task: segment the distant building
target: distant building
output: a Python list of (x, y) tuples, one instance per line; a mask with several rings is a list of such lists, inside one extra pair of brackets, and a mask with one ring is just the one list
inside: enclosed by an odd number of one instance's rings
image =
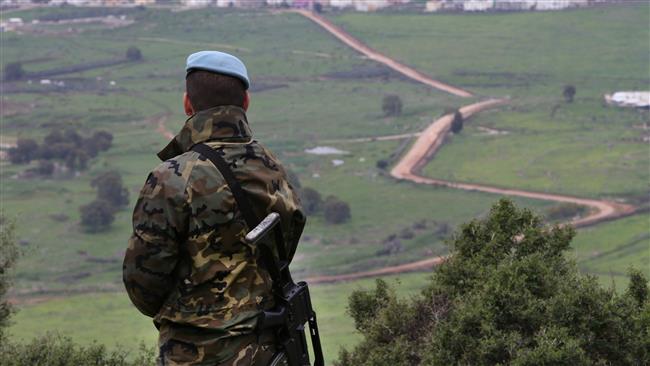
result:
[(494, 0), (468, 0), (470, 1), (465, 1), (463, 4), (463, 10), (466, 11), (486, 11), (494, 7)]
[(558, 10), (576, 7), (588, 6), (597, 2), (605, 2), (608, 0), (431, 0), (426, 2), (425, 6), (425, 10), (429, 12), (434, 12), (443, 10), (448, 11), (468, 11), (472, 12), (479, 11), (537, 11)]
[(188, 7), (202, 7), (210, 5), (214, 2), (211, 0), (181, 0), (181, 5)]
[(605, 99), (607, 103), (623, 107), (650, 108), (650, 91), (622, 91), (620, 92), (616, 92), (610, 95), (605, 95)]

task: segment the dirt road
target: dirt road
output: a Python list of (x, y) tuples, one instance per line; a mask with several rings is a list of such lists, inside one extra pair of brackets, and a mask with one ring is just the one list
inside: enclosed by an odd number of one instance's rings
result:
[[(448, 114), (433, 122), (420, 136), (409, 150), (391, 171), (391, 175), (397, 179), (412, 181), (416, 183), (450, 187), (451, 188), (536, 199), (583, 205), (589, 207), (590, 211), (588, 215), (569, 222), (574, 226), (578, 227), (592, 225), (607, 220), (634, 213), (634, 206), (608, 201), (604, 201), (554, 194), (512, 189), (508, 189), (476, 184), (455, 182), (421, 176), (417, 174), (433, 156), (443, 143), (445, 138), (449, 132), (453, 118), (453, 114)], [(460, 111), (464, 118), (468, 118), (480, 111), (508, 103), (506, 99), (492, 99), (462, 107)]]
[[(416, 183), (434, 185), (466, 190), (552, 201), (566, 203), (573, 203), (590, 207), (589, 215), (569, 222), (577, 227), (590, 225), (631, 214), (635, 211), (635, 206), (609, 201), (603, 201), (555, 194), (494, 187), (485, 185), (448, 181), (420, 176), (418, 173), (439, 149), (450, 130), (454, 114), (448, 114), (436, 120), (422, 132), (411, 148), (390, 172), (393, 177), (400, 180), (408, 180)], [(462, 97), (472, 97), (473, 94), (463, 89), (439, 82), (370, 48), (327, 20), (311, 12), (303, 10), (292, 10), (311, 20), (349, 46), (371, 59), (381, 63), (414, 80), (437, 89)], [(319, 276), (307, 279), (313, 283), (320, 283), (352, 280), (356, 279), (432, 268), (443, 261), (445, 257), (435, 257), (402, 265), (386, 267), (377, 270), (330, 276)], [(508, 99), (489, 99), (460, 108), (463, 117), (467, 118), (483, 110), (496, 107), (507, 103)]]
[(457, 96), (464, 97), (472, 97), (473, 94), (458, 87), (452, 86), (431, 78), (410, 67), (400, 63), (395, 60), (375, 51), (350, 35), (326, 19), (306, 10), (291, 10), (291, 12), (299, 13), (319, 25), (344, 43), (354, 49), (363, 54), (370, 59), (383, 64), (413, 80)]

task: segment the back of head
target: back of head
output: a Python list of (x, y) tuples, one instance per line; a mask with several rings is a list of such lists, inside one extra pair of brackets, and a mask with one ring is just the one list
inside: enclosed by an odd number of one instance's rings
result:
[(186, 88), (187, 96), (196, 112), (215, 107), (225, 105), (233, 105), (243, 107), (246, 96), (246, 88), (243, 82), (239, 78), (204, 70), (193, 70), (186, 76)]

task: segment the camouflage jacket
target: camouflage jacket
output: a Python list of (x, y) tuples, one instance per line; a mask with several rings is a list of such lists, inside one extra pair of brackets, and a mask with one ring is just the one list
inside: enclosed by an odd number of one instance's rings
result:
[(263, 266), (256, 247), (244, 243), (243, 238), (249, 230), (223, 177), (211, 162), (190, 149), (195, 144), (204, 142), (222, 155), (251, 201), (256, 215), (260, 220), (271, 211), (279, 212), (288, 255), (292, 258), (306, 220), (296, 194), (287, 179), (286, 173), (278, 160), (264, 147), (252, 138), (244, 110), (235, 106), (222, 106), (199, 112), (188, 119), (181, 131), (158, 155), (164, 162), (149, 174), (135, 207), (133, 217), (133, 232), (124, 258), (123, 273), (124, 284), (133, 304), (145, 315), (153, 317), (156, 324), (166, 322), (222, 330), (228, 335), (246, 334), (253, 330), (256, 317), (260, 311), (273, 305), (270, 276)]

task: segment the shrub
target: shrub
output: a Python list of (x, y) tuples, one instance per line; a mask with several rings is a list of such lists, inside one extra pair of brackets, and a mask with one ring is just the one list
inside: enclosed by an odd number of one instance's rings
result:
[(7, 219), (4, 215), (0, 215), (0, 345), (6, 342), (5, 338), (4, 329), (8, 326), (10, 317), (13, 311), (11, 304), (6, 300), (6, 295), (11, 285), (11, 272), (18, 258), (19, 253), (15, 241), (15, 229), (14, 222)]
[(650, 364), (650, 308), (647, 279), (638, 271), (632, 273), (629, 291), (619, 296), (614, 290), (601, 288), (594, 277), (580, 274), (574, 262), (567, 259), (565, 255), (575, 231), (569, 227), (546, 227), (541, 218), (526, 210), (517, 209), (509, 200), (502, 200), (491, 209), (488, 218), (463, 225), (453, 236), (451, 255), (435, 272), (427, 289), (411, 300), (400, 300), (381, 283), (375, 291), (356, 291), (350, 298), (349, 311), (365, 339), (351, 351), (342, 350), (336, 365), (503, 365), (633, 365)]
[(140, 61), (142, 58), (142, 53), (140, 49), (134, 46), (132, 46), (127, 49), (126, 54), (126, 58), (130, 61)]
[(566, 102), (569, 103), (573, 103), (576, 92), (576, 87), (572, 85), (568, 85), (564, 87), (563, 92), (563, 96)]
[(382, 105), (382, 110), (385, 116), (397, 116), (401, 114), (403, 105), (400, 97), (396, 95), (387, 95), (383, 98)]
[(108, 171), (94, 178), (91, 182), (91, 186), (97, 188), (97, 200), (108, 202), (115, 211), (129, 203), (129, 194), (127, 189), (123, 185), (122, 178), (119, 172), (115, 171)]
[(55, 170), (55, 165), (53, 162), (45, 160), (40, 160), (38, 166), (36, 169), (36, 171), (39, 175), (47, 177), (52, 176)]
[(111, 225), (114, 220), (114, 208), (109, 202), (102, 200), (96, 200), (88, 204), (80, 207), (81, 219), (81, 224), (88, 232), (97, 232), (105, 230)]
[(389, 163), (387, 160), (381, 159), (376, 162), (376, 167), (379, 169), (384, 170), (388, 167)]
[(317, 213), (321, 210), (322, 204), (322, 199), (320, 193), (314, 189), (307, 187), (300, 189), (300, 197), (303, 209), (307, 215), (312, 215)]
[(464, 120), (463, 116), (462, 115), (458, 109), (454, 113), (452, 122), (451, 127), (451, 131), (455, 134), (457, 134), (461, 132), (463, 128)]
[(9, 149), (8, 154), (9, 159), (12, 164), (27, 164), (38, 157), (39, 151), (38, 143), (32, 139), (18, 139), (17, 142), (16, 147)]
[(333, 196), (329, 196), (323, 204), (324, 216), (327, 223), (334, 224), (339, 224), (343, 223), (347, 221), (351, 218), (350, 208), (348, 204)]
[(86, 346), (76, 344), (69, 338), (53, 333), (49, 333), (32, 340), (28, 343), (20, 343), (6, 342), (0, 345), (0, 364), (7, 366), (21, 366), (25, 365), (36, 366), (48, 366), (52, 365), (63, 366), (154, 366), (155, 351), (141, 344), (139, 350), (135, 355), (131, 355), (125, 350), (118, 348), (109, 351), (105, 346), (96, 343)]
[(25, 74), (25, 73), (20, 62), (11, 62), (13, 63), (9, 63), (4, 66), (4, 80), (7, 81), (11, 81), (20, 80)]

